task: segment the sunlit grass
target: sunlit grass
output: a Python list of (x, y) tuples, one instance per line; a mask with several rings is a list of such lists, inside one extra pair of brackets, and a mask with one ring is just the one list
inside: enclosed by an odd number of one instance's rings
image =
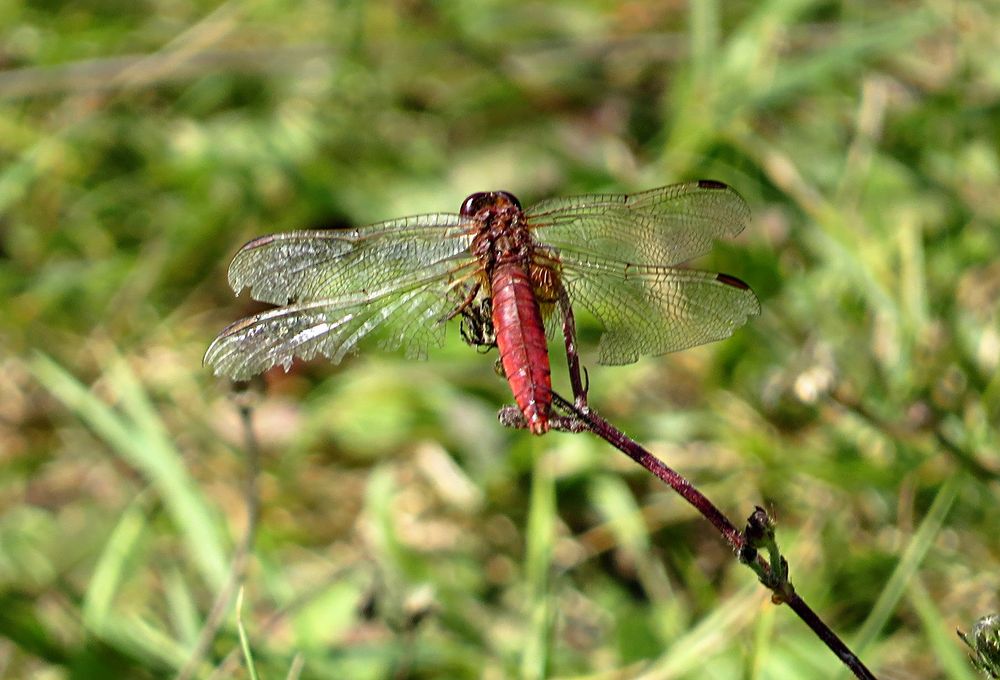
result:
[[(166, 677), (186, 664), (247, 526), (245, 447), (236, 404), (200, 364), (204, 349), (221, 327), (255, 307), (225, 286), (225, 266), (241, 242), (268, 231), (360, 224), (415, 212), (455, 210), (471, 191), (504, 187), (528, 203), (551, 195), (637, 189), (708, 176), (736, 186), (754, 209), (751, 229), (701, 262), (749, 281), (762, 299), (764, 314), (729, 341), (624, 367), (596, 367), (593, 342), (584, 347), (594, 407), (699, 485), (739, 524), (760, 503), (773, 513), (797, 590), (881, 677), (976, 677), (955, 631), (1000, 608), (996, 530), (1000, 401), (1000, 197), (998, 11), (984, 2), (828, 3), (808, 1), (660, 3), (295, 3), (268, 0), (246, 4), (156, 4), (134, 9), (14, 3), (0, 11), (0, 296), (0, 677)], [(632, 677), (765, 678), (846, 677), (837, 661), (789, 610), (778, 608), (698, 516), (639, 468), (594, 439), (557, 434), (539, 438), (500, 429), (494, 412), (511, 398), (492, 362), (462, 344), (455, 325), (444, 347), (423, 364), (378, 352), (374, 342), (337, 368), (321, 362), (268, 376), (253, 410), (262, 453), (257, 483), (261, 507), (240, 613), (230, 607), (195, 676), (247, 677), (248, 650), (259, 677)], [(589, 320), (580, 335), (592, 341), (599, 330)]]

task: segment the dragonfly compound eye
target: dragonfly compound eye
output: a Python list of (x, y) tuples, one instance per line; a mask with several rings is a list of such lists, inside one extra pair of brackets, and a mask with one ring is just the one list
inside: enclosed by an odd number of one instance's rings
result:
[(481, 192), (475, 193), (466, 198), (461, 207), (460, 214), (464, 217), (470, 218), (474, 217), (483, 210), (490, 208), (501, 209), (506, 208), (512, 205), (519, 211), (521, 210), (521, 205), (518, 199), (511, 193), (504, 191), (497, 191), (493, 192)]
[(489, 200), (491, 194), (488, 192), (478, 192), (467, 197), (463, 203), (460, 212), (463, 217), (472, 218), (486, 205)]
[(520, 202), (513, 194), (505, 191), (499, 191), (495, 193), (499, 198), (505, 199), (515, 206), (519, 210), (523, 209)]

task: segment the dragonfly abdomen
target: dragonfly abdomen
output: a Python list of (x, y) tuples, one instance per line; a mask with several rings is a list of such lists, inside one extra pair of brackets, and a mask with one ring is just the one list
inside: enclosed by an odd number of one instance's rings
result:
[(540, 311), (525, 267), (515, 262), (498, 264), (492, 273), (491, 289), (493, 322), (501, 363), (517, 404), (523, 414), (532, 433), (543, 434), (549, 429), (549, 418), (552, 402), (550, 368), (544, 327)]

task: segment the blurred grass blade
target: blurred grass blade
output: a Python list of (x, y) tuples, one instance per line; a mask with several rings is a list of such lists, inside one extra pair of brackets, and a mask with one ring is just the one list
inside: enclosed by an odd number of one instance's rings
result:
[(775, 606), (764, 607), (757, 619), (754, 628), (753, 642), (748, 654), (746, 680), (761, 680), (765, 677), (765, 670), (774, 642), (775, 617), (780, 608)]
[(624, 550), (630, 559), (634, 561), (636, 571), (643, 588), (653, 601), (668, 602), (674, 594), (661, 566), (651, 555), (649, 531), (641, 510), (626, 482), (620, 477), (602, 475), (594, 480), (589, 486), (588, 494), (595, 508), (599, 510), (608, 523), (608, 527), (613, 534), (618, 547)]
[(146, 518), (148, 493), (140, 493), (125, 510), (107, 541), (95, 567), (82, 603), (82, 615), (85, 626), (100, 636), (105, 628), (116, 595), (127, 574), (129, 564), (148, 526)]
[(594, 479), (589, 486), (589, 496), (593, 504), (601, 513), (607, 522), (617, 541), (621, 546), (635, 553), (641, 553), (649, 550), (649, 539), (648, 532), (639, 507), (636, 503), (627, 485), (621, 478), (604, 475)]
[(896, 608), (912, 577), (916, 572), (941, 529), (945, 519), (955, 500), (961, 477), (960, 473), (954, 473), (940, 488), (926, 516), (911, 539), (893, 573), (851, 645), (851, 649), (860, 656), (882, 629)]
[(164, 587), (169, 617), (176, 635), (182, 643), (190, 649), (196, 644), (201, 624), (201, 617), (194, 596), (183, 574), (179, 570), (175, 569), (168, 572), (165, 577)]
[(381, 559), (381, 563), (384, 568), (394, 570), (392, 575), (383, 575), (389, 578), (405, 577), (406, 581), (420, 581), (428, 578), (428, 573), (423, 563), (400, 538), (392, 506), (397, 496), (397, 490), (392, 468), (388, 465), (382, 465), (373, 469), (366, 484), (365, 495), (365, 508), (372, 518), (370, 538)]
[(554, 482), (549, 458), (539, 454), (532, 475), (531, 500), (526, 531), (526, 575), (530, 623), (525, 629), (524, 651), (521, 666), (521, 677), (527, 679), (548, 678), (549, 655), (554, 615), (549, 590), (549, 574), (554, 543), (555, 517), (556, 512)]
[(718, 0), (694, 0), (689, 2), (690, 18), (691, 68), (693, 78), (697, 81), (707, 79), (717, 59), (721, 18)]
[(684, 635), (672, 641), (669, 649), (637, 678), (644, 680), (662, 680), (666, 678), (686, 677), (689, 672), (692, 677), (701, 677), (697, 669), (704, 669), (706, 663), (712, 656), (726, 651), (731, 640), (735, 638), (759, 616), (761, 606), (770, 606), (756, 582), (746, 586), (732, 596), (722, 605), (715, 609)]
[(803, 91), (824, 83), (855, 68), (860, 68), (874, 58), (884, 55), (891, 55), (912, 44), (939, 26), (940, 21), (930, 11), (917, 10), (900, 17), (894, 17), (891, 21), (849, 28), (834, 45), (810, 51), (807, 57), (796, 60), (785, 60), (780, 69), (776, 69), (767, 89), (754, 93), (755, 104), (786, 97), (801, 97)]
[(932, 597), (919, 579), (915, 578), (911, 582), (907, 591), (908, 600), (918, 615), (934, 658), (950, 680), (977, 680), (981, 677), (973, 671), (968, 658), (961, 647), (955, 643), (955, 637), (950, 627), (943, 625), (949, 618), (936, 605)]
[(212, 519), (214, 515), (185, 469), (182, 458), (167, 437), (145, 394), (122, 361), (111, 371), (112, 385), (125, 403), (125, 410), (134, 417), (131, 421), (105, 403), (53, 360), (41, 353), (36, 353), (29, 366), (40, 383), (83, 421), (120, 456), (153, 483), (186, 544), (190, 557), (211, 589), (220, 588), (227, 575), (226, 557), (221, 538)]
[(180, 668), (188, 654), (188, 650), (180, 645), (177, 641), (165, 633), (159, 622), (150, 621), (136, 615), (108, 616), (101, 632), (101, 640), (110, 647), (125, 651), (130, 655), (143, 659), (149, 667), (164, 666), (170, 668)]
[(286, 680), (298, 680), (300, 677), (305, 664), (304, 657), (301, 652), (294, 656), (288, 672), (286, 676)]
[(745, 20), (742, 26), (724, 45), (716, 46), (711, 55), (706, 53), (711, 47), (713, 24), (719, 21), (714, 3), (692, 2), (689, 36), (693, 52), (691, 67), (677, 79), (677, 84), (664, 102), (673, 119), (661, 153), (671, 171), (683, 174), (686, 164), (693, 163), (704, 149), (739, 113), (767, 92), (784, 34), (782, 28), (793, 23), (798, 15), (808, 10), (817, 0), (773, 0), (759, 4), (755, 13)]
[(237, 595), (236, 604), (236, 620), (240, 643), (241, 648), (251, 680), (258, 680), (258, 676), (255, 665), (248, 637), (242, 619), (242, 612), (244, 593), (244, 588), (241, 586)]

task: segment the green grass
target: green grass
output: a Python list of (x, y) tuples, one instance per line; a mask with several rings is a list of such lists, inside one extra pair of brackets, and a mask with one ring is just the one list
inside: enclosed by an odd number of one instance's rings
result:
[[(595, 325), (581, 327), (594, 407), (699, 485), (738, 524), (760, 503), (773, 513), (797, 590), (881, 677), (977, 678), (954, 631), (999, 608), (1000, 543), (996, 531), (1000, 405), (1000, 108), (999, 7), (974, 1), (885, 3), (768, 0), (757, 2), (307, 2), (260, 0), (249, 3), (6, 3), (0, 10), (0, 599), (0, 678), (174, 677), (188, 661), (245, 532), (247, 459), (236, 402), (200, 361), (221, 326), (256, 308), (226, 288), (225, 266), (240, 243), (262, 233), (318, 226), (355, 225), (417, 212), (450, 211), (470, 192), (505, 187), (526, 202), (586, 191), (630, 191), (703, 176), (734, 185), (754, 208), (752, 227), (701, 262), (751, 282), (765, 312), (729, 341), (623, 367), (596, 367)], [(493, 414), (511, 397), (493, 362), (462, 344), (456, 325), (427, 363), (379, 352), (374, 342), (336, 368), (320, 361), (269, 378), (253, 400), (261, 510), (239, 609), (233, 601), (192, 677), (284, 677), (844, 678), (841, 665), (788, 609), (777, 606), (693, 511), (623, 456), (592, 438), (557, 434), (539, 438), (500, 429)], [(568, 391), (557, 359), (557, 389)]]

